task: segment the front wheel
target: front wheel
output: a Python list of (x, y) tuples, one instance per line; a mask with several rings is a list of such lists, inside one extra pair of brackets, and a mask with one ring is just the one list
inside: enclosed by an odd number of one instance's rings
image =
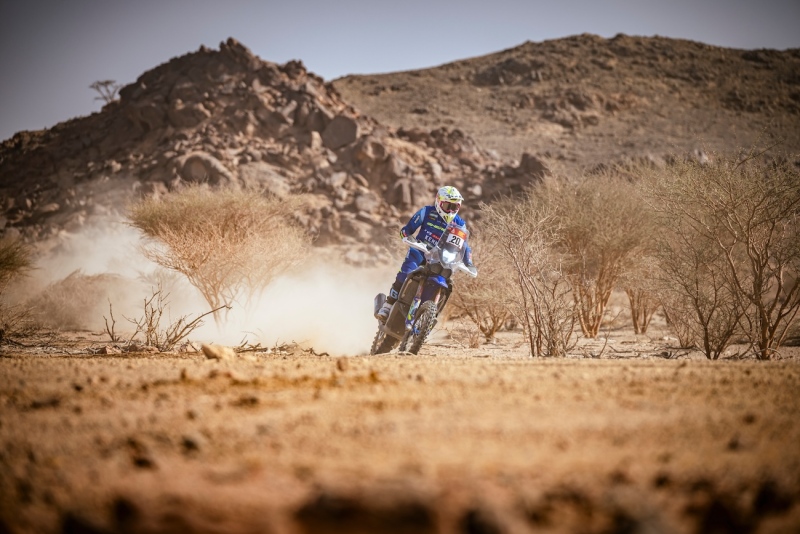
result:
[(388, 335), (379, 327), (378, 331), (376, 334), (371, 347), (370, 355), (376, 355), (390, 352), (399, 341)]
[(407, 347), (411, 331), (406, 331), (406, 332), (402, 338), (399, 346), (398, 349), (399, 352), (406, 352)]
[(435, 302), (431, 301), (427, 301), (422, 304), (417, 312), (415, 321), (408, 336), (408, 341), (410, 344), (409, 352), (413, 354), (417, 354), (436, 322), (437, 312), (437, 307)]

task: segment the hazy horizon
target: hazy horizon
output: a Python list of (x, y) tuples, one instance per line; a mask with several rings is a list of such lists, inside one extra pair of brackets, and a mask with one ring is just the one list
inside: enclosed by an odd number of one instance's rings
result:
[(177, 56), (197, 50), (202, 45), (213, 48), (232, 36), (264, 60), (279, 63), (300, 59), (309, 70), (329, 81), (350, 74), (369, 74), (419, 69), (496, 52), (530, 41), (537, 42), (588, 33), (608, 38), (621, 34), (688, 39), (722, 47), (746, 49), (761, 48), (783, 49), (800, 47), (800, 2), (771, 0), (754, 3), (743, 0), (680, 0), (672, 2), (621, 0), (601, 4), (587, 0), (565, 0), (554, 6), (542, 1), (498, 0), (490, 5), (474, 0), (410, 0), (400, 5), (382, 5), (361, 0), (345, 0), (336, 4), (313, 0), (251, 2), (233, 0), (224, 6), (204, 0), (161, 2), (149, 0), (134, 3), (82, 0), (51, 4), (38, 0), (0, 3), (0, 109), (0, 140), (8, 139), (18, 131), (48, 128), (66, 120), (101, 110), (101, 103), (89, 86), (93, 81), (110, 79), (124, 85), (134, 82), (141, 74)]

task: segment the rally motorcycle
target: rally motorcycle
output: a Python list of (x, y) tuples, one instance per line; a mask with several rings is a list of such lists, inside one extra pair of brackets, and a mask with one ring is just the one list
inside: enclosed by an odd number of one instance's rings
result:
[[(425, 260), (419, 267), (409, 273), (400, 290), (397, 299), (387, 317), (385, 323), (379, 322), (379, 327), (372, 344), (370, 354), (388, 353), (399, 344), (398, 351), (417, 354), (436, 323), (439, 315), (446, 305), (453, 288), (451, 277), (457, 271), (461, 271), (473, 277), (477, 277), (477, 269), (471, 265), (467, 266), (463, 261), (467, 248), (469, 233), (466, 228), (451, 222), (446, 228), (436, 245), (432, 246), (411, 236), (404, 237), (403, 242), (409, 246), (423, 253)], [(378, 317), (378, 312), (386, 300), (386, 294), (380, 293), (374, 298), (374, 316)]]

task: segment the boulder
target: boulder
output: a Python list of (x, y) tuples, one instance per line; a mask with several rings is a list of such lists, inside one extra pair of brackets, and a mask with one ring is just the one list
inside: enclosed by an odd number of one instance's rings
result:
[(312, 151), (316, 152), (321, 150), (323, 145), (321, 135), (316, 131), (310, 131), (310, 139), (309, 146)]
[(146, 133), (160, 129), (165, 125), (166, 115), (163, 107), (151, 102), (146, 102), (142, 103), (134, 103), (128, 106), (125, 111), (127, 117), (133, 124), (136, 129), (141, 133)]
[(517, 172), (528, 175), (540, 180), (551, 174), (550, 170), (542, 160), (536, 156), (526, 152), (522, 154), (519, 166), (517, 168)]
[(215, 157), (207, 153), (198, 151), (190, 153), (183, 158), (179, 164), (179, 175), (185, 181), (192, 183), (207, 183), (212, 186), (238, 186), (238, 182), (231, 172)]
[(412, 201), (413, 205), (417, 206), (421, 206), (433, 203), (434, 194), (427, 179), (421, 175), (413, 175), (410, 180), (410, 184), (413, 198)]
[(210, 117), (211, 113), (200, 103), (195, 103), (185, 104), (181, 99), (175, 99), (167, 110), (167, 116), (171, 124), (177, 128), (188, 128), (195, 127), (204, 120)]
[(287, 178), (280, 174), (275, 167), (267, 163), (258, 161), (245, 164), (238, 167), (239, 177), (242, 184), (246, 187), (262, 188), (270, 193), (279, 197), (284, 197), (290, 193), (291, 187)]
[(347, 216), (342, 216), (340, 224), (340, 230), (342, 234), (353, 237), (358, 241), (364, 243), (370, 242), (372, 239), (372, 224), (357, 219), (352, 216), (352, 214), (347, 214)]
[(369, 190), (365, 190), (360, 192), (356, 195), (354, 203), (357, 211), (360, 212), (372, 213), (378, 210), (381, 204), (382, 200), (375, 192)]
[(359, 136), (359, 126), (357, 121), (350, 117), (339, 115), (334, 118), (327, 126), (322, 133), (322, 139), (324, 146), (332, 150), (336, 150), (346, 145), (353, 143)]
[(334, 118), (334, 115), (323, 106), (319, 105), (310, 112), (305, 122), (305, 127), (311, 131), (323, 132)]

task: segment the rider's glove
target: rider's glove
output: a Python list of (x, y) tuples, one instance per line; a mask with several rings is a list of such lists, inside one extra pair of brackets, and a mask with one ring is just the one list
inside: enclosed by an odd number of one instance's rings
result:
[(403, 227), (402, 229), (401, 227), (400, 232), (401, 239), (407, 237), (408, 237), (408, 235)]

